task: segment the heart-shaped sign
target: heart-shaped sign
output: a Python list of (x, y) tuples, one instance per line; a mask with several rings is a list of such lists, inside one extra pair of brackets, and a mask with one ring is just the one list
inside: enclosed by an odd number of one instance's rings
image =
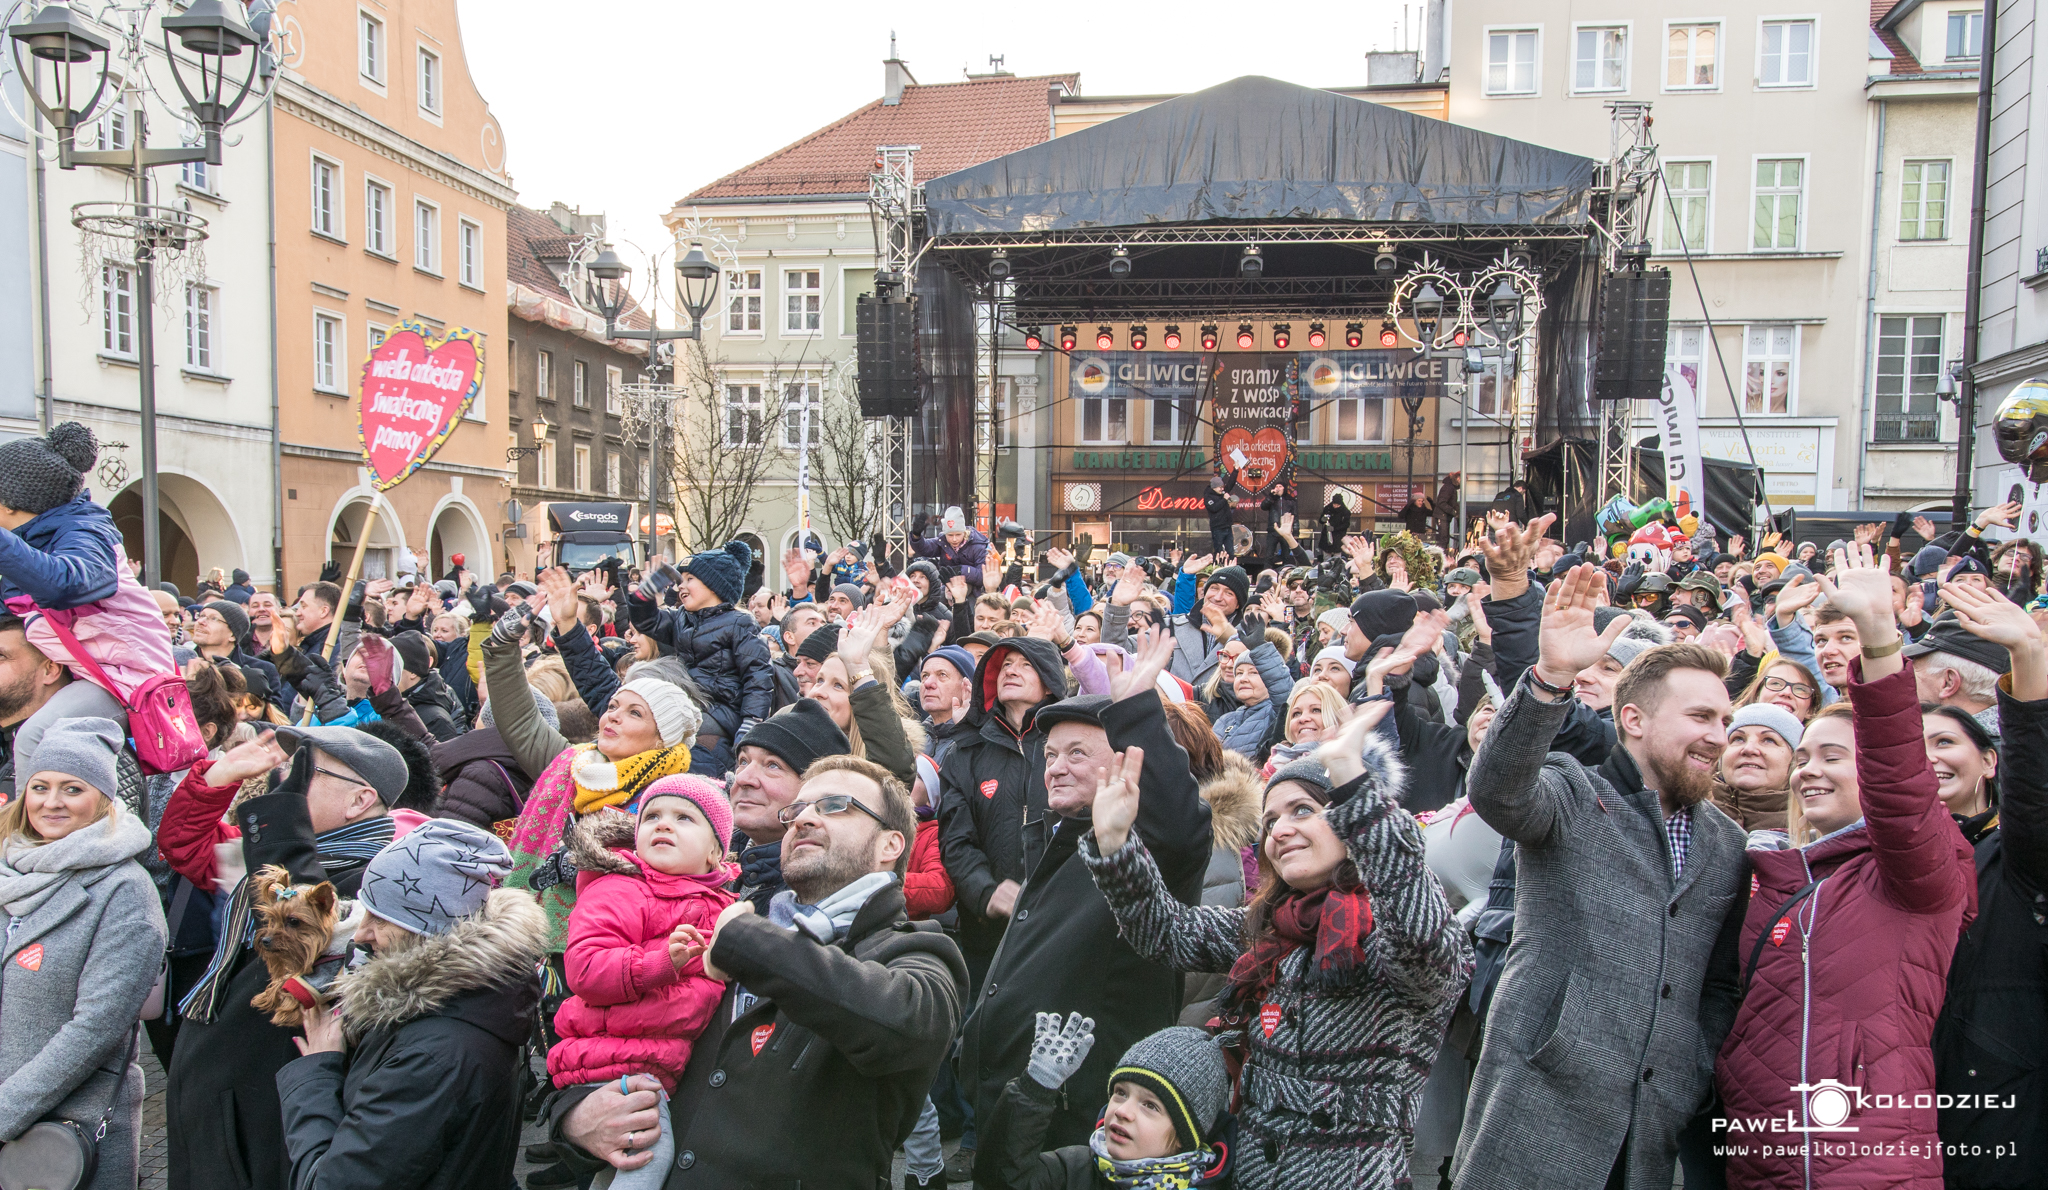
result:
[(1268, 426), (1253, 432), (1240, 428), (1229, 429), (1223, 436), (1220, 445), (1226, 468), (1238, 470), (1241, 474), (1241, 485), (1254, 490), (1270, 482), (1279, 475), (1290, 455), (1290, 444), (1287, 434), (1281, 429)]
[(398, 484), (427, 462), (449, 437), (481, 389), (484, 358), (479, 335), (464, 327), (441, 337), (422, 324), (410, 321), (399, 324), (371, 353), (363, 368), (358, 401), (360, 443), (375, 487), (382, 492)]
[(1264, 1036), (1270, 1040), (1282, 1018), (1284, 1012), (1279, 1005), (1271, 1003), (1262, 1005), (1260, 1013), (1260, 1021)]

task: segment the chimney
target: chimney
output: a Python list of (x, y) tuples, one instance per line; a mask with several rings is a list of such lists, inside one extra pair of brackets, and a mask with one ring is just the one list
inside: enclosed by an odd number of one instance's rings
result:
[(890, 41), (890, 56), (885, 61), (885, 91), (883, 104), (892, 106), (900, 104), (906, 84), (915, 84), (916, 80), (904, 62), (897, 57), (895, 34), (892, 30)]

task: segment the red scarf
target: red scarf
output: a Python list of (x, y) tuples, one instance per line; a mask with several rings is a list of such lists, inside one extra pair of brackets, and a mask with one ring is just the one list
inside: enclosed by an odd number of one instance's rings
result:
[(1314, 945), (1309, 971), (1310, 982), (1338, 979), (1351, 973), (1362, 959), (1363, 938), (1373, 929), (1370, 896), (1363, 888), (1340, 889), (1329, 885), (1308, 894), (1289, 894), (1274, 907), (1267, 930), (1233, 966), (1230, 973), (1229, 1002), (1232, 1006), (1256, 1008), (1279, 981), (1282, 961), (1301, 946)]

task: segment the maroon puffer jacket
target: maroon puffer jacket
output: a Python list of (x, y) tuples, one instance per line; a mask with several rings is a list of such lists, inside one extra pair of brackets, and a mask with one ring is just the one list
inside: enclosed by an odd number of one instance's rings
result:
[[(1730, 1188), (1885, 1187), (1942, 1190), (1931, 1039), (1957, 940), (1976, 909), (1972, 853), (1942, 805), (1925, 753), (1911, 663), (1897, 675), (1864, 685), (1858, 661), (1848, 693), (1855, 710), (1856, 763), (1865, 824), (1799, 851), (1753, 852), (1754, 882), (1739, 953), (1745, 967), (1758, 938), (1778, 924), (1777, 910), (1814, 878), (1822, 883), (1791, 912), (1780, 942), (1766, 941), (1751, 984), (1715, 1069), (1727, 1130), (1715, 1139), (1730, 1146), (1727, 1173)], [(1821, 1124), (1831, 1101), (1850, 1106), (1837, 1131), (1795, 1132), (1809, 1117)], [(1826, 1080), (1847, 1086), (1840, 1096), (1792, 1090)]]

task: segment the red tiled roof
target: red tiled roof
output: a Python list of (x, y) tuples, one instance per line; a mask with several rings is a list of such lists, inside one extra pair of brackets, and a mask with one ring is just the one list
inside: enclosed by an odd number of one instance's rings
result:
[[(571, 306), (582, 307), (562, 284), (555, 267), (565, 264), (578, 241), (575, 237), (566, 236), (555, 222), (544, 214), (514, 203), (508, 211), (508, 237), (507, 272), (509, 281)], [(644, 330), (649, 324), (645, 314), (630, 303), (618, 322), (621, 327)]]
[(695, 191), (686, 200), (866, 193), (877, 146), (888, 144), (921, 145), (915, 160), (917, 178), (932, 178), (1046, 141), (1051, 135), (1049, 88), (1060, 84), (1070, 92), (1078, 86), (1078, 74), (977, 79), (951, 83), (906, 85), (900, 104), (886, 106), (880, 99), (760, 160)]
[(1925, 73), (1922, 65), (1893, 30), (1879, 28), (1879, 23), (1890, 11), (1898, 6), (1901, 0), (1872, 0), (1870, 23), (1871, 29), (1893, 55), (1890, 71), (1891, 75), (1909, 75)]

